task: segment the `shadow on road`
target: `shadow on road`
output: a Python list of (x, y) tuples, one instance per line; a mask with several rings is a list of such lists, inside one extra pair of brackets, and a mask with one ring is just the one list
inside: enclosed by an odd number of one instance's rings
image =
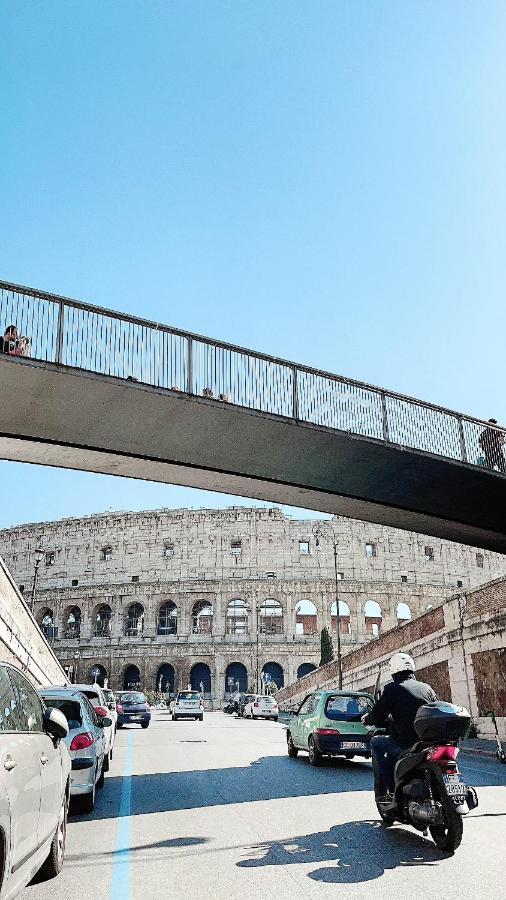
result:
[(309, 872), (307, 876), (315, 881), (342, 884), (371, 881), (382, 876), (386, 870), (399, 867), (430, 866), (447, 857), (437, 849), (434, 844), (421, 835), (400, 827), (387, 829), (378, 821), (355, 821), (333, 826), (331, 830), (275, 842), (268, 842), (249, 848), (255, 855), (236, 864), (241, 868), (253, 868), (266, 866), (311, 865), (317, 863), (333, 864)]
[[(311, 768), (305, 760), (292, 760), (284, 756), (263, 757), (246, 767), (235, 767), (184, 772), (148, 774), (132, 776), (132, 798), (130, 815), (142, 815), (160, 812), (199, 808), (275, 799), (372, 790), (372, 778), (370, 765), (346, 760), (332, 760), (319, 769)], [(117, 818), (120, 814), (118, 799), (123, 778), (107, 776), (104, 792), (93, 814), (94, 819)]]

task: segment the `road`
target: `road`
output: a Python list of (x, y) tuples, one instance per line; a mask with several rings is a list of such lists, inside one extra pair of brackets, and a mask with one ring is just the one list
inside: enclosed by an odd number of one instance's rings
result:
[(219, 712), (206, 714), (205, 722), (171, 722), (166, 712), (158, 711), (148, 731), (132, 728), (118, 731), (114, 762), (92, 816), (70, 816), (64, 872), (54, 882), (30, 886), (22, 894), (22, 900), (78, 900), (84, 896), (98, 900), (163, 900), (175, 898), (219, 898), (269, 900), (284, 898), (334, 898), (341, 884), (352, 899), (384, 897), (414, 900), (437, 897), (461, 900), (470, 888), (487, 900), (505, 897), (502, 863), (506, 834), (506, 769), (494, 760), (462, 755), (463, 769), (478, 789), (481, 806), (465, 820), (463, 844), (452, 858), (441, 854), (430, 840), (406, 827), (383, 828), (373, 803), (371, 767), (367, 762), (328, 761), (322, 769), (310, 768), (305, 755), (291, 761), (286, 754), (285, 732), (281, 724), (237, 720)]

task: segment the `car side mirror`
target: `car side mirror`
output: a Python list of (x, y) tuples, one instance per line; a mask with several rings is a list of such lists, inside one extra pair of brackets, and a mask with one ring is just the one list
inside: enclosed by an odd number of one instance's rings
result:
[(113, 722), (111, 721), (113, 720), (106, 716), (97, 716), (98, 726), (101, 728), (112, 726)]
[(54, 708), (48, 708), (44, 711), (43, 724), (45, 732), (53, 738), (58, 739), (64, 739), (69, 733), (69, 727), (68, 722), (65, 716), (61, 711)]

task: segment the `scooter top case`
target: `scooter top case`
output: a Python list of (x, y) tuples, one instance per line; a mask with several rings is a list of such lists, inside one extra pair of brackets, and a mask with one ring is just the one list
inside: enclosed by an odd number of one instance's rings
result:
[(424, 744), (441, 745), (456, 743), (461, 738), (465, 736), (471, 723), (471, 717), (468, 711), (463, 707), (442, 701), (423, 704), (417, 711), (414, 722), (414, 728), (417, 735)]

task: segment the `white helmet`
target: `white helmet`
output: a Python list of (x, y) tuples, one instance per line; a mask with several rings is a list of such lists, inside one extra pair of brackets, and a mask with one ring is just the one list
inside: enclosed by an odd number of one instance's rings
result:
[(409, 655), (405, 653), (396, 653), (391, 659), (389, 665), (391, 676), (405, 672), (415, 672), (415, 664), (413, 658)]

